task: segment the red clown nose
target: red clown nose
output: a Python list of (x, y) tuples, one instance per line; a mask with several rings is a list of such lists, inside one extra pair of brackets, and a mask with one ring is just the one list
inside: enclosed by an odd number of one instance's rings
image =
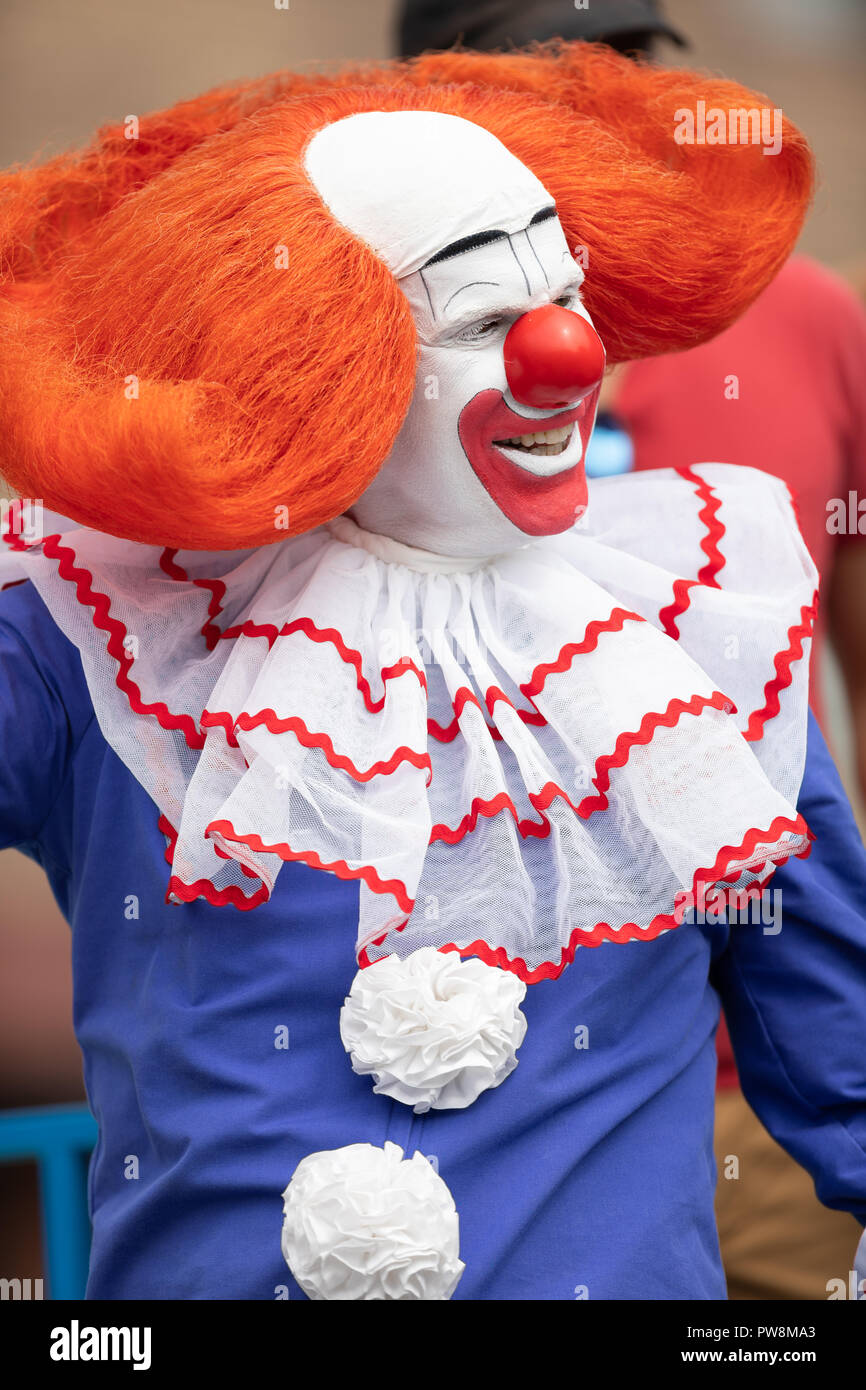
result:
[(527, 312), (517, 319), (508, 332), (504, 344), (504, 357), (507, 380), (512, 395), (517, 402), (536, 408), (561, 407), (573, 404), (600, 381), (605, 367), (605, 349), (595, 329), (579, 314), (553, 303)]

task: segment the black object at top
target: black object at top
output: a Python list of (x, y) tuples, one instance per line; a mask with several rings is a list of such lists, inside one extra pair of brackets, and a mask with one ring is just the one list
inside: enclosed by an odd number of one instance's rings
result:
[(429, 50), (445, 50), (457, 45), (483, 51), (506, 49), (558, 37), (607, 43), (621, 51), (647, 50), (655, 37), (666, 37), (681, 47), (687, 47), (687, 40), (669, 25), (656, 0), (590, 0), (585, 8), (576, 8), (572, 0), (470, 0), (405, 0), (399, 9), (397, 41), (399, 55), (407, 57)]

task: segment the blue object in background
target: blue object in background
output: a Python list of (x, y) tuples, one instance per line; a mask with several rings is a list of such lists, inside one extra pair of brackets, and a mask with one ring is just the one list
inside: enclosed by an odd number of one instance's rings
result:
[(63, 1106), (14, 1110), (0, 1114), (0, 1162), (36, 1160), (39, 1172), (43, 1241), (49, 1295), (52, 1300), (83, 1299), (87, 1280), (91, 1237), (87, 1197), (86, 1159), (97, 1140), (97, 1123), (85, 1105)]
[(605, 477), (632, 471), (634, 464), (634, 449), (632, 440), (615, 415), (600, 411), (586, 452), (585, 469), (587, 477)]

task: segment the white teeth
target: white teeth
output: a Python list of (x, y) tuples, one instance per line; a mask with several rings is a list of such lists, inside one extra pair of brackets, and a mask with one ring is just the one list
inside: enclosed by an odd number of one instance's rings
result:
[[(533, 446), (540, 446), (535, 450), (541, 454), (549, 451), (543, 446), (563, 445), (571, 436), (574, 426), (568, 425), (557, 428), (510, 438), (498, 442), (508, 445), (527, 449)], [(551, 452), (559, 452), (558, 449)]]

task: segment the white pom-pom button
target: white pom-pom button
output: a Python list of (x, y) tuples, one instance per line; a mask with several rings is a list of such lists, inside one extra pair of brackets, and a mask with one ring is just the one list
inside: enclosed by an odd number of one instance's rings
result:
[(467, 1107), (484, 1091), (498, 1086), (517, 1065), (516, 1053), (526, 1033), (527, 1022), (520, 1008), (527, 986), (514, 975), (473, 957), (463, 960), (456, 954), (425, 946), (402, 960), (391, 954), (357, 973), (340, 1015), (340, 1033), (356, 1074), (374, 1076), (374, 1091), (412, 1106), (419, 1115), (431, 1109), (459, 1109)]
[(282, 1252), (295, 1279), (311, 1300), (371, 1300), (444, 1301), (451, 1297), (465, 1267), (459, 1256), (459, 1222), (449, 1189), (424, 1156), (417, 1152), (408, 1160), (399, 1146), (387, 1141), (383, 1148), (364, 1143), (311, 1154), (299, 1163), (284, 1193)]

